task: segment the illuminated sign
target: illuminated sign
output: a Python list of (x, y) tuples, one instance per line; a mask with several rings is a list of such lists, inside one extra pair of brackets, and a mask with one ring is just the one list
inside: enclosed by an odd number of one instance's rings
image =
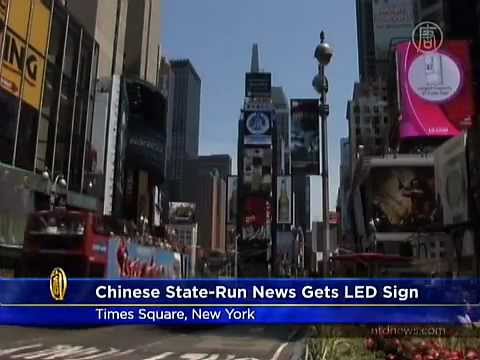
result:
[(476, 114), (474, 96), (472, 66), (470, 58), (470, 47), (468, 41), (446, 41), (437, 52), (419, 52), (411, 42), (399, 44), (396, 48), (397, 60), (397, 75), (401, 109), (400, 138), (454, 137), (471, 126)]
[[(15, 96), (20, 97), (27, 103), (38, 110), (40, 105), (43, 82), (43, 77), (49, 32), (50, 9), (45, 6), (41, 0), (15, 0), (10, 2), (8, 25), (3, 48), (3, 57), (0, 80), (0, 87)], [(0, 7), (0, 23), (2, 24), (0, 34), (0, 46), (2, 46), (4, 26), (6, 19), (8, 1), (3, 0)], [(27, 48), (27, 39), (29, 34), (28, 19), (30, 19), (30, 35)], [(32, 14), (29, 12), (33, 1)]]

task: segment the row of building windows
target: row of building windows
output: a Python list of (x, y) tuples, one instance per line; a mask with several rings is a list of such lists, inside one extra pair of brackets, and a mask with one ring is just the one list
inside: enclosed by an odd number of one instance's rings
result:
[[(381, 117), (377, 116), (373, 117), (365, 117), (355, 116), (355, 123), (356, 125), (360, 125), (361, 123), (365, 124), (369, 124), (372, 123), (377, 126), (381, 124)], [(385, 125), (389, 123), (389, 119), (386, 115), (384, 118), (383, 116), (383, 124), (385, 124)]]
[[(388, 107), (386, 106), (378, 106), (376, 105), (371, 107), (371, 106), (366, 105), (364, 106), (363, 107), (363, 113), (367, 113), (368, 114), (373, 112), (374, 113), (378, 113), (382, 112), (387, 113), (388, 111)], [(353, 109), (354, 114), (360, 114), (362, 110), (360, 106), (359, 105), (355, 105)], [(383, 99), (386, 100), (386, 98)]]
[[(19, 24), (13, 23), (17, 17), (11, 12), (22, 11), (18, 4), (23, 3), (24, 7), (29, 7), (29, 19), (25, 38), (20, 40), (24, 47), (39, 57), (36, 69), (38, 78), (39, 103), (37, 108), (28, 103), (28, 68), (20, 67), (19, 91), (14, 94), (3, 86), (0, 90), (0, 107), (6, 110), (3, 114), (0, 126), (0, 161), (23, 169), (40, 173), (47, 168), (52, 175), (61, 174), (65, 176), (70, 190), (82, 191), (86, 170), (90, 168), (89, 153), (93, 112), (94, 91), (98, 58), (98, 45), (66, 11), (63, 7), (53, 0), (22, 0), (12, 7), (7, 21), (9, 30), (3, 34), (4, 38), (18, 31)], [(37, 36), (32, 34), (44, 31), (46, 35), (45, 57), (39, 52), (35, 43)], [(3, 80), (8, 73), (10, 64), (3, 60), (0, 64), (0, 73)], [(30, 20), (41, 15), (43, 10), (50, 18), (40, 23)], [(6, 45), (2, 52), (8, 51), (8, 41), (1, 41)], [(40, 30), (39, 26), (48, 27)]]

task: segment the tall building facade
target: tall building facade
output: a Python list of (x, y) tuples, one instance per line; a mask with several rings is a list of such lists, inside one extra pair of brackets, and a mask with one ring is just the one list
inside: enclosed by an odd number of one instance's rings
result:
[(384, 153), (387, 144), (391, 121), (388, 101), (387, 82), (378, 78), (377, 80), (355, 84), (353, 98), (348, 104), (347, 109), (347, 117), (349, 125), (349, 135), (352, 149), (358, 150), (358, 146), (362, 145), (366, 154), (371, 155), (379, 155)]
[(111, 0), (107, 1), (97, 0), (91, 0), (87, 1), (79, 0), (62, 0), (68, 10), (85, 28), (88, 32), (94, 36), (99, 45), (98, 74), (98, 78), (109, 77), (115, 74), (121, 74), (123, 71), (125, 48), (125, 40), (127, 20), (128, 0)]
[(212, 155), (208, 156), (201, 156), (196, 159), (189, 159), (185, 161), (184, 174), (184, 178), (182, 181), (182, 201), (195, 203), (198, 223), (198, 244), (205, 249), (215, 250), (225, 252), (226, 240), (226, 229), (225, 227), (227, 199), (226, 186), (226, 179), (231, 173), (231, 159), (229, 155)]
[(158, 71), (161, 61), (160, 33), (161, 17), (161, 0), (137, 0), (133, 1), (128, 1), (128, 9), (126, 25), (125, 48), (125, 62), (124, 71), (127, 76), (134, 77), (138, 77), (153, 84), (157, 85), (159, 80)]
[(189, 60), (176, 60), (171, 62), (171, 66), (174, 76), (174, 86), (172, 142), (172, 150), (170, 160), (170, 168), (172, 172), (170, 178), (176, 180), (182, 180), (185, 161), (190, 158), (195, 158), (198, 156), (199, 142), (200, 106), (201, 79), (193, 66)]
[(290, 117), (289, 102), (287, 96), (286, 96), (282, 87), (271, 87), (272, 94), (271, 94), (273, 106), (275, 110), (275, 115), (277, 142), (279, 151), (277, 151), (277, 164), (279, 164), (279, 174), (290, 174), (290, 158), (289, 154), (290, 144)]

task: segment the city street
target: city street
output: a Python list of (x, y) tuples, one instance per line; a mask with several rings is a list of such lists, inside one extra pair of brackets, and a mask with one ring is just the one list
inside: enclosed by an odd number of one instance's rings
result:
[(126, 326), (71, 330), (5, 327), (0, 327), (0, 359), (36, 359), (40, 360), (55, 359), (84, 360), (105, 359), (172, 360), (177, 359), (194, 360), (277, 360), (302, 358), (304, 345), (301, 332), (290, 327), (265, 328), (259, 327), (222, 327), (198, 329), (163, 329), (156, 327), (135, 327)]

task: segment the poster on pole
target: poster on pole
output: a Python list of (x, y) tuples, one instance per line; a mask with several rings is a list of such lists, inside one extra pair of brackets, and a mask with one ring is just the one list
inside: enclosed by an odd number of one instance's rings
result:
[(319, 129), (319, 112), (317, 99), (291, 99), (291, 166), (293, 175), (320, 175), (320, 165), (319, 148), (320, 144)]
[(292, 200), (292, 184), (290, 176), (278, 176), (277, 179), (277, 224), (292, 224), (292, 206), (291, 208)]

